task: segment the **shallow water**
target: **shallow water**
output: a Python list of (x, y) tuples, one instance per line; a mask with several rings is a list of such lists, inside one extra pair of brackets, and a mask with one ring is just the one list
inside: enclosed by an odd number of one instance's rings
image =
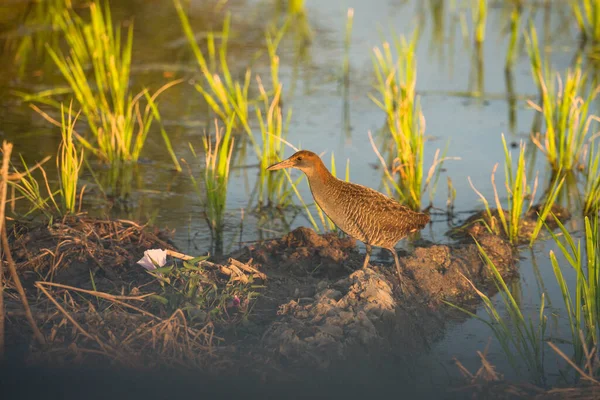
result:
[[(306, 10), (313, 37), (305, 49), (298, 49), (292, 36), (284, 39), (280, 47), (284, 105), (293, 111), (287, 140), (297, 146), (323, 154), (327, 165), (334, 152), (339, 173), (349, 158), (351, 181), (380, 189), (382, 173), (368, 139), (368, 132), (375, 134), (383, 125), (386, 117), (366, 95), (374, 92), (371, 58), (372, 48), (380, 45), (382, 39), (391, 40), (390, 27), (400, 34), (409, 35), (418, 24), (421, 34), (418, 50), (418, 88), (427, 125), (426, 166), (430, 165), (435, 150), (448, 145), (447, 155), (461, 159), (447, 161), (433, 205), (445, 209), (447, 175), (457, 189), (455, 224), (482, 205), (467, 181), (467, 176), (488, 199), (494, 196), (489, 178), (494, 164), (504, 160), (500, 136), (503, 132), (511, 143), (528, 137), (535, 111), (526, 107), (525, 98), (535, 98), (536, 90), (525, 49), (521, 49), (510, 80), (505, 77), (504, 62), (508, 41), (509, 2), (494, 3), (489, 12), (481, 62), (473, 62), (476, 52), (471, 39), (462, 37), (460, 23), (463, 18), (470, 33), (470, 9), (453, 9), (451, 1), (307, 1)], [(187, 81), (166, 92), (160, 99), (161, 111), (178, 156), (186, 160), (199, 177), (204, 160), (192, 158), (187, 142), (200, 149), (202, 133), (213, 125), (192, 82), (199, 77), (171, 2), (113, 2), (114, 19), (135, 20), (133, 84), (157, 87), (168, 80), (163, 76), (185, 77)], [(152, 220), (155, 225), (175, 229), (175, 243), (184, 251), (193, 255), (212, 251), (209, 231), (201, 214), (202, 208), (187, 175), (172, 172), (158, 132), (154, 132), (143, 154), (146, 161), (139, 166), (141, 177), (135, 184), (127, 210), (112, 209), (112, 214), (136, 220)], [(55, 154), (58, 143), (56, 131), (18, 99), (10, 95), (12, 90), (38, 91), (62, 81), (44, 54), (32, 60), (20, 77), (14, 67), (0, 77), (0, 133), (30, 160), (38, 160), (45, 154)], [(473, 372), (480, 365), (476, 351), (485, 349), (492, 332), (480, 321), (470, 320), (452, 325), (428, 352), (409, 366), (424, 394), (441, 393), (458, 371), (452, 362), (454, 356)], [(274, 220), (263, 224), (248, 202), (257, 175), (256, 161), (249, 147), (240, 167), (233, 170), (228, 193), (225, 250), (238, 248), (242, 242), (283, 235), (289, 229), (310, 224), (302, 214), (284, 224)], [(568, 337), (564, 319), (560, 318), (562, 301), (547, 255), (554, 246), (548, 242), (539, 242), (532, 251), (521, 249), (520, 280), (514, 284), (524, 310), (535, 316), (539, 310), (541, 279), (550, 302), (547, 313), (558, 316), (549, 320), (549, 336)], [(233, 66), (242, 74), (248, 58), (263, 44), (262, 28), (278, 18), (271, 1), (235, 1), (227, 5), (232, 14), (233, 37), (229, 40)], [(561, 71), (569, 65), (577, 45), (574, 22), (565, 23), (567, 6), (558, 2), (548, 10), (527, 8), (524, 15), (532, 16), (540, 35), (551, 48), (552, 64)], [(340, 85), (347, 8), (355, 8), (350, 57), (350, 87), (346, 97)], [(208, 30), (220, 13), (212, 11), (216, 2), (191, 1), (190, 14), (196, 31)], [(0, 32), (14, 33), (25, 13), (22, 3), (15, 2), (0, 5)], [(496, 340), (491, 338), (488, 359), (507, 377), (522, 381), (523, 376), (512, 371)], [(434, 242), (448, 242), (446, 217), (434, 216), (432, 225), (423, 231), (423, 237)], [(540, 172), (542, 190), (546, 170), (543, 156), (538, 153), (535, 165)], [(268, 75), (268, 64), (257, 61), (252, 74)], [(557, 374), (555, 358), (547, 357), (550, 376)], [(8, 50), (2, 55), (2, 65), (12, 65), (12, 56)], [(300, 184), (302, 198), (311, 199), (306, 182)], [(387, 373), (402, 373), (406, 366), (390, 365)], [(96, 213), (109, 211), (102, 202), (93, 202)], [(86, 173), (85, 180), (93, 189), (93, 179)], [(580, 229), (577, 219), (569, 227)], [(468, 94), (480, 90), (480, 98)], [(497, 180), (501, 182), (504, 173), (499, 171)], [(539, 273), (534, 269), (534, 257)]]

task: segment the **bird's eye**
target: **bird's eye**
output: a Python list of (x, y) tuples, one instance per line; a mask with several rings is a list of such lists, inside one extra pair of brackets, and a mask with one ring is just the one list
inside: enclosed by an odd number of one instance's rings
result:
[(296, 158), (298, 159), (296, 160), (301, 161), (302, 160), (302, 156), (300, 156)]

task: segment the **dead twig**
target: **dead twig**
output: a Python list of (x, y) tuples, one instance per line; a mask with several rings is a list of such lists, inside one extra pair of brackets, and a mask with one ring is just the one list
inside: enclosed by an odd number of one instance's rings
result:
[[(6, 229), (6, 224), (2, 223), (1, 225), (2, 229), (0, 231), (3, 250), (13, 282), (17, 290), (26, 313), (26, 317), (30, 325), (36, 339), (41, 345), (45, 345), (46, 342), (41, 332), (37, 326), (31, 312), (27, 298), (19, 277), (17, 271), (16, 266), (11, 254)], [(8, 160), (12, 151), (12, 144), (5, 141), (3, 143), (3, 151), (4, 157), (2, 171), (3, 176), (2, 185), (5, 186), (9, 177), (7, 177), (8, 164)], [(6, 196), (6, 189), (1, 192)], [(2, 201), (3, 206), (6, 201)]]
[(43, 285), (37, 283), (41, 282), (36, 282), (36, 287), (38, 287), (46, 296), (57, 308), (73, 325), (82, 335), (91, 340), (96, 342), (104, 350), (106, 350), (106, 345), (97, 337), (92, 335), (85, 330), (70, 314), (65, 308), (61, 306), (58, 302), (47, 290)]
[[(7, 180), (10, 157), (12, 146), (7, 146), (6, 143), (3, 149), (3, 157), (1, 173), (0, 192), (0, 230), (4, 230), (5, 220), (5, 211), (7, 191)], [(5, 325), (4, 327), (5, 316), (4, 303), (3, 264), (0, 260), (0, 360), (4, 359), (5, 333)]]
[(582, 379), (586, 380), (596, 385), (600, 385), (600, 381), (599, 381), (589, 374), (587, 373), (578, 366), (563, 352), (552, 342), (547, 342), (550, 347), (560, 356), (572, 367), (580, 374)]
[(123, 300), (145, 301), (147, 297), (154, 295), (154, 293), (150, 293), (138, 296), (130, 296), (112, 295), (108, 293), (89, 290), (74, 287), (51, 282), (42, 281), (38, 281), (35, 283), (36, 287), (47, 286), (55, 287), (87, 294), (113, 302), (122, 306), (136, 311), (142, 314), (157, 320), (161, 319), (153, 314), (147, 311), (124, 302)]

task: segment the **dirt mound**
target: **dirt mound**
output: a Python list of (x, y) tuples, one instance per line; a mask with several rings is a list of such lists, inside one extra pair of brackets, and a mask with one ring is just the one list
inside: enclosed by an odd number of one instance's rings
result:
[[(251, 368), (255, 373), (280, 376), (287, 366), (302, 368), (326, 368), (334, 363), (357, 360), (364, 363), (382, 356), (410, 357), (426, 349), (429, 343), (442, 335), (446, 318), (452, 312), (442, 301), (462, 304), (473, 299), (474, 292), (468, 280), (479, 288), (493, 288), (491, 276), (473, 241), (452, 245), (427, 245), (399, 258), (404, 269), (402, 291), (393, 263), (383, 266), (376, 262), (363, 269), (364, 254), (357, 252), (355, 240), (333, 234), (319, 235), (308, 228), (300, 228), (279, 239), (254, 244), (230, 255), (229, 269), (246, 262), (261, 278), (248, 280), (247, 285), (261, 294), (256, 299), (244, 296), (244, 307), (216, 304), (221, 317), (199, 319), (191, 314), (188, 306), (167, 312), (165, 307), (148, 299), (161, 291), (161, 287), (135, 263), (145, 249), (156, 247), (171, 248), (162, 237), (132, 222), (96, 220), (79, 216), (66, 219), (45, 227), (14, 227), (11, 239), (12, 250), (21, 271), (32, 269), (55, 272), (54, 281), (65, 285), (44, 283), (47, 292), (44, 301), (34, 305), (35, 318), (43, 324), (58, 323), (57, 345), (73, 357), (82, 357), (79, 351), (73, 353), (73, 347), (83, 346), (94, 350), (97, 357), (106, 357), (113, 362), (133, 362), (135, 357), (116, 357), (122, 354), (133, 354), (144, 347), (149, 335), (162, 334), (168, 345), (163, 353), (175, 352), (171, 359), (183, 363), (219, 365), (241, 371)], [(515, 274), (512, 247), (500, 238), (481, 231), (477, 240), (505, 278)], [(207, 281), (206, 292), (220, 288), (226, 295), (232, 287), (234, 275), (225, 276), (217, 263), (198, 269), (199, 278)], [(119, 317), (128, 313), (142, 325), (113, 323), (130, 319)], [(49, 312), (54, 300), (64, 305), (61, 312)], [(42, 283), (38, 282), (28, 290), (34, 300)], [(104, 271), (91, 283), (90, 272), (94, 268)], [(80, 334), (73, 335), (73, 321), (78, 321)], [(45, 356), (59, 357), (62, 350), (56, 349)], [(210, 348), (210, 358), (200, 356), (204, 348)], [(57, 320), (68, 314), (72, 317), (71, 322)], [(23, 337), (21, 329), (14, 329), (15, 337)], [(94, 291), (84, 290), (94, 284)], [(134, 343), (131, 338), (139, 338), (140, 343)]]
[(395, 317), (396, 300), (391, 287), (384, 276), (370, 268), (366, 268), (353, 273), (348, 277), (335, 282), (329, 287), (323, 287), (311, 298), (292, 300), (280, 306), (277, 321), (272, 324), (267, 332), (265, 344), (269, 347), (278, 349), (279, 355), (295, 362), (299, 361), (313, 363), (326, 368), (332, 361), (345, 357), (346, 353), (356, 346), (367, 349), (382, 343), (382, 338), (374, 323), (392, 321)]
[(334, 233), (320, 235), (311, 229), (303, 227), (295, 229), (280, 239), (268, 241), (245, 249), (238, 255), (251, 254), (256, 261), (261, 263), (268, 269), (276, 269), (281, 272), (299, 277), (338, 277), (347, 271), (350, 265), (354, 265), (360, 256), (356, 250), (356, 240), (349, 237), (340, 237)]
[[(262, 297), (257, 304), (262, 310), (262, 323), (267, 325), (262, 345), (271, 350), (281, 362), (326, 367), (337, 361), (357, 357), (372, 356), (383, 349), (402, 348), (415, 352), (422, 349), (442, 331), (444, 316), (451, 311), (441, 301), (460, 303), (473, 300), (474, 292), (468, 279), (479, 288), (494, 288), (491, 273), (482, 261), (478, 248), (473, 242), (454, 246), (438, 245), (417, 248), (413, 255), (402, 257), (404, 290), (400, 291), (395, 268), (374, 266), (361, 269), (363, 256), (350, 249), (339, 249), (347, 243), (334, 236), (321, 237), (303, 227), (285, 237), (247, 250), (252, 255), (266, 254), (275, 249), (262, 266), (270, 280)], [(303, 278), (281, 276), (281, 268), (288, 265), (289, 258), (279, 264), (283, 254), (294, 254), (292, 265), (303, 265), (302, 270), (310, 270), (314, 263), (323, 263), (330, 259), (329, 254), (345, 253), (342, 259), (354, 272), (337, 279), (320, 278), (310, 275)], [(516, 275), (512, 247), (501, 238), (482, 232), (477, 240), (505, 278)], [(320, 251), (326, 244), (333, 247), (325, 255)], [(289, 246), (300, 244), (300, 250)], [(313, 248), (304, 245), (308, 243), (317, 245)], [(271, 271), (280, 271), (276, 277)]]

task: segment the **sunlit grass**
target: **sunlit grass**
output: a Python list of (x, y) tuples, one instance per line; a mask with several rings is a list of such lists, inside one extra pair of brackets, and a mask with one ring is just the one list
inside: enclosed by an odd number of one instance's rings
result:
[(394, 191), (402, 203), (418, 211), (421, 207), (422, 195), (428, 189), (431, 199), (434, 194), (441, 167), (445, 159), (444, 155), (440, 158), (438, 149), (426, 178), (424, 171), (425, 120), (416, 91), (416, 58), (415, 53), (418, 35), (415, 31), (410, 41), (403, 37), (395, 38), (396, 57), (394, 58), (390, 45), (386, 42), (382, 45), (382, 49), (375, 47), (373, 60), (376, 82), (376, 87), (379, 97), (369, 94), (370, 98), (386, 113), (388, 130), (394, 142), (391, 159), (388, 166), (372, 141), (372, 145), (385, 169), (384, 185), (388, 192)]
[(473, 23), (475, 27), (474, 39), (476, 43), (483, 43), (485, 39), (486, 22), (487, 22), (488, 7), (487, 0), (471, 0), (471, 7)]
[(491, 299), (481, 291), (469, 280), (469, 282), (483, 303), (484, 308), (489, 317), (489, 321), (463, 308), (450, 303), (446, 303), (460, 310), (488, 325), (501, 346), (511, 366), (517, 374), (523, 373), (522, 361), (525, 365), (526, 371), (534, 382), (541, 385), (545, 385), (544, 358), (544, 346), (547, 318), (544, 314), (545, 300), (543, 293), (540, 302), (540, 309), (537, 321), (523, 315), (519, 302), (512, 293), (500, 273), (497, 267), (480, 245), (476, 243), (485, 264), (492, 275), (505, 312), (501, 312)]
[(276, 88), (273, 97), (270, 98), (259, 78), (258, 85), (262, 99), (262, 105), (256, 108), (256, 115), (260, 129), (261, 139), (261, 146), (258, 156), (260, 167), (258, 181), (259, 186), (258, 193), (258, 197), (259, 207), (268, 207), (285, 205), (289, 198), (290, 193), (287, 187), (287, 181), (284, 174), (280, 172), (274, 172), (267, 171), (267, 167), (282, 159), (284, 150), (284, 139), (287, 125), (291, 117), (291, 109), (288, 110), (288, 114), (286, 120), (284, 120), (280, 103), (280, 99), (282, 88), (281, 84)]
[(251, 73), (249, 67), (246, 71), (243, 82), (236, 81), (232, 78), (227, 59), (227, 48), (230, 31), (230, 14), (225, 18), (222, 30), (219, 34), (220, 42), (218, 46), (215, 42), (215, 34), (211, 33), (208, 37), (207, 56), (202, 50), (198, 44), (187, 15), (180, 0), (173, 0), (177, 12), (182, 26), (204, 79), (202, 83), (195, 85), (196, 89), (200, 92), (211, 109), (222, 121), (226, 121), (235, 116), (234, 127), (242, 126), (247, 130), (249, 129), (248, 122), (249, 107), (248, 92), (250, 83)]
[[(224, 220), (225, 221), (226, 204), (228, 191), (229, 177), (234, 141), (232, 134), (233, 125), (233, 121), (231, 118), (227, 124), (225, 130), (219, 127), (218, 121), (215, 121), (215, 134), (214, 141), (206, 135), (203, 139), (203, 143), (205, 164), (203, 180), (204, 187), (202, 189), (199, 182), (195, 177), (190, 170), (190, 177), (194, 187), (204, 208), (205, 215), (216, 247), (218, 252), (222, 251)], [(190, 148), (195, 157), (197, 157), (196, 151), (191, 143)]]
[(21, 155), (21, 162), (24, 172), (20, 172), (13, 166), (14, 172), (20, 176), (19, 180), (9, 182), (21, 195), (25, 199), (29, 205), (29, 209), (26, 214), (26, 216), (36, 211), (42, 212), (47, 220), (53, 220), (51, 219), (61, 211), (56, 201), (55, 196), (59, 194), (59, 190), (52, 190), (45, 169), (40, 166), (41, 179), (36, 178), (24, 159)]
[[(139, 158), (154, 120), (159, 118), (156, 102), (158, 95), (178, 81), (166, 84), (151, 96), (146, 89), (134, 95), (129, 87), (133, 34), (133, 26), (129, 27), (123, 38), (120, 27), (114, 27), (109, 6), (101, 7), (99, 1), (90, 3), (90, 22), (86, 22), (71, 9), (65, 9), (55, 15), (55, 23), (61, 28), (70, 49), (66, 54), (60, 49), (47, 46), (48, 52), (69, 86), (77, 102), (92, 134), (91, 138), (77, 134), (77, 139), (87, 150), (112, 166), (125, 162), (136, 162)], [(44, 103), (55, 104), (54, 100), (47, 98), (60, 92), (48, 91), (31, 96), (30, 100)], [(168, 151), (177, 169), (180, 168), (166, 132), (161, 127), (161, 132)], [(148, 104), (142, 108), (142, 100)]]
[(566, 181), (567, 176), (560, 172), (552, 179), (552, 183), (546, 192), (544, 202), (540, 210), (533, 232), (531, 234), (529, 246), (532, 247), (534, 243), (537, 239), (544, 225), (552, 210), (553, 205), (556, 204), (558, 196), (561, 192), (563, 186)]
[[(53, 120), (48, 114), (42, 113), (45, 118), (61, 129), (61, 142), (56, 157), (58, 189), (54, 189), (49, 181), (47, 173), (42, 164), (51, 157), (48, 157), (34, 168), (29, 168), (22, 156), (21, 161), (24, 171), (20, 173), (15, 169), (20, 179), (9, 183), (29, 202), (29, 209), (28, 214), (39, 210), (50, 220), (54, 217), (76, 212), (78, 203), (80, 208), (83, 195), (83, 188), (78, 192), (79, 176), (84, 160), (84, 150), (76, 144), (74, 138), (76, 134), (75, 127), (79, 113), (73, 117), (72, 103), (67, 110), (61, 103), (61, 122)], [(40, 176), (36, 177), (31, 171), (35, 169), (39, 170)]]
[(585, 144), (595, 130), (599, 118), (592, 113), (590, 108), (600, 91), (600, 87), (589, 87), (592, 83), (578, 65), (572, 69), (568, 69), (563, 76), (557, 72), (552, 71), (545, 60), (541, 58), (537, 34), (535, 28), (531, 27), (527, 40), (531, 66), (533, 76), (540, 90), (540, 105), (528, 100), (528, 104), (542, 115), (543, 123), (545, 132), (534, 132), (532, 139), (537, 146), (545, 155), (554, 170), (572, 171), (582, 167), (583, 163), (582, 157)]
[(61, 104), (61, 129), (62, 139), (57, 158), (57, 165), (61, 198), (62, 213), (75, 213), (77, 201), (78, 195), (78, 185), (80, 172), (84, 159), (84, 153), (82, 148), (79, 151), (74, 141), (74, 129), (79, 113), (73, 118), (71, 105), (67, 112)]
[(527, 180), (525, 151), (526, 147), (525, 143), (520, 143), (519, 154), (515, 170), (513, 164), (512, 155), (507, 145), (504, 135), (502, 135), (502, 140), (505, 156), (504, 168), (505, 172), (505, 184), (507, 200), (507, 212), (505, 213), (501, 203), (495, 179), (495, 174), (498, 164), (494, 166), (492, 173), (491, 181), (494, 192), (494, 197), (497, 213), (494, 213), (488, 201), (473, 185), (469, 177), (469, 182), (474, 190), (481, 199), (484, 205), (489, 224), (488, 228), (495, 234), (504, 233), (511, 243), (516, 244), (520, 238), (520, 230), (523, 214), (529, 210), (533, 204), (537, 187), (538, 180), (536, 175), (533, 185)]
[(537, 111), (542, 113), (545, 125), (545, 133), (534, 135), (534, 142), (546, 156), (554, 169), (567, 171), (577, 169), (582, 166), (582, 156), (585, 144), (599, 119), (587, 111), (599, 92), (599, 88), (592, 89), (585, 95), (587, 83), (582, 70), (578, 67), (573, 70), (569, 70), (563, 80), (557, 73), (556, 78), (547, 79), (540, 75), (539, 80), (542, 93), (542, 104), (537, 105), (530, 101), (528, 103)]
[(587, 215), (600, 213), (600, 152), (596, 147), (596, 140), (592, 140), (588, 149), (586, 173), (585, 189), (584, 212)]
[[(569, 288), (565, 279), (560, 265), (554, 251), (550, 251), (550, 260), (563, 298), (571, 332), (571, 343), (573, 347), (573, 361), (580, 367), (585, 369), (590, 360), (587, 353), (589, 349), (593, 351), (598, 350), (600, 329), (600, 236), (598, 230), (598, 218), (596, 214), (592, 219), (585, 217), (585, 233), (584, 240), (585, 250), (581, 246), (581, 240), (576, 243), (572, 236), (556, 217), (555, 219), (560, 229), (562, 240), (557, 234), (551, 233), (562, 254), (576, 274), (576, 283), (575, 290)], [(595, 375), (599, 375), (597, 370)]]
[(595, 0), (574, 0), (569, 2), (576, 20), (579, 28), (584, 38), (598, 44), (600, 43), (600, 4)]
[[(554, 251), (550, 251), (550, 260), (562, 296), (569, 325), (571, 341), (564, 341), (559, 338), (560, 342), (570, 345), (571, 352), (564, 353), (555, 343), (548, 342), (549, 346), (572, 367), (585, 380), (597, 382), (599, 374), (599, 360), (597, 354), (600, 331), (600, 240), (598, 229), (598, 217), (596, 214), (592, 219), (585, 217), (584, 243), (585, 249), (581, 247), (581, 241), (576, 241), (556, 216), (555, 221), (560, 229), (560, 234), (550, 232), (560, 252), (576, 274), (576, 283), (574, 288), (569, 286)], [(517, 372), (521, 371), (520, 365), (523, 361), (535, 383), (544, 385), (546, 381), (544, 369), (544, 346), (547, 318), (544, 314), (545, 308), (545, 299), (543, 293), (540, 303), (539, 317), (535, 323), (531, 318), (525, 319), (518, 302), (502, 278), (498, 270), (482, 248), (477, 244), (484, 259), (494, 276), (508, 319), (504, 316), (490, 298), (471, 284), (480, 298), (491, 321), (486, 320), (458, 306), (447, 303), (484, 322), (490, 327), (501, 345), (510, 363)]]

